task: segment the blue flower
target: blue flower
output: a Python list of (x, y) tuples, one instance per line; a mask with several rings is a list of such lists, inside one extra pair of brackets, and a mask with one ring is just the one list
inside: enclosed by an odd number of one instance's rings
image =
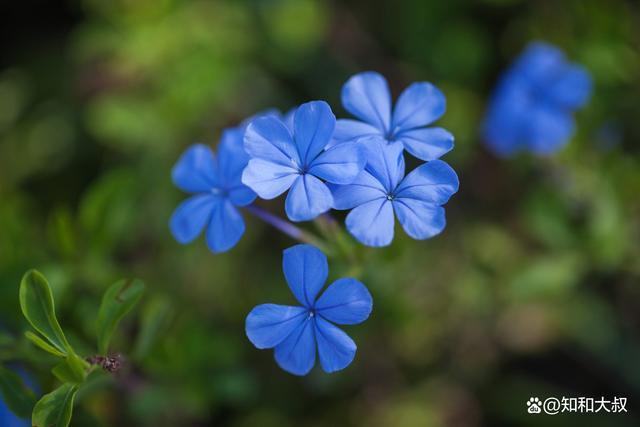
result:
[(433, 160), (418, 167), (405, 177), (405, 167), (402, 144), (388, 144), (375, 140), (362, 142), (368, 146), (368, 162), (365, 169), (354, 182), (348, 185), (332, 186), (334, 201), (334, 208), (339, 210), (352, 209), (346, 218), (346, 227), (355, 238), (365, 245), (377, 247), (389, 245), (393, 241), (394, 231), (394, 212), (407, 235), (415, 239), (426, 239), (438, 234), (445, 228), (445, 212), (442, 206), (458, 190), (459, 184), (457, 175), (448, 164), (440, 160)]
[(353, 361), (356, 351), (356, 345), (346, 333), (331, 323), (346, 325), (358, 324), (367, 319), (372, 310), (372, 298), (366, 287), (360, 282), (351, 278), (341, 278), (329, 285), (322, 295), (316, 299), (328, 276), (328, 268), (326, 256), (318, 249), (311, 245), (301, 244), (285, 250), (283, 260), (283, 270), (288, 285), (295, 297), (302, 306), (290, 306), (271, 304), (263, 304), (255, 307), (246, 318), (246, 333), (250, 341), (259, 349), (275, 348), (275, 360), (282, 369), (296, 375), (305, 375), (314, 367), (316, 356), (316, 347), (323, 370), (329, 373), (343, 369)]
[(248, 126), (244, 139), (245, 150), (251, 158), (242, 175), (242, 182), (252, 189), (263, 199), (273, 199), (290, 189), (286, 199), (285, 208), (288, 217), (294, 221), (303, 221), (312, 219), (330, 209), (333, 204), (333, 199), (330, 191), (324, 181), (337, 184), (347, 184), (354, 180), (364, 167), (365, 158), (359, 146), (355, 144), (342, 144), (325, 150), (333, 135), (336, 119), (327, 103), (320, 101), (314, 101), (302, 105), (294, 112), (293, 135), (284, 123), (272, 114), (257, 118)]
[(237, 208), (251, 204), (256, 199), (256, 194), (241, 182), (241, 174), (248, 161), (248, 156), (244, 151), (242, 142), (244, 127), (225, 129), (218, 147), (218, 156), (207, 146), (200, 144), (194, 145), (187, 149), (172, 170), (172, 177), (176, 186), (184, 191), (194, 195), (180, 204), (174, 212), (170, 221), (170, 229), (177, 241), (183, 244), (189, 243), (198, 237), (206, 226), (206, 243), (213, 253), (225, 252), (235, 246), (245, 231), (245, 225), (242, 217)]
[(441, 127), (425, 127), (438, 119), (444, 114), (446, 107), (446, 99), (442, 92), (433, 85), (427, 82), (413, 83), (400, 95), (392, 112), (391, 97), (386, 79), (377, 72), (364, 72), (352, 76), (342, 88), (342, 103), (345, 109), (362, 121), (346, 119), (338, 120), (334, 137), (336, 143), (364, 138), (380, 140), (390, 143), (399, 141), (409, 153), (418, 158), (427, 161), (437, 159), (453, 148), (454, 136)]
[(591, 92), (592, 84), (589, 73), (582, 67), (567, 61), (562, 51), (552, 45), (537, 42), (531, 44), (501, 77), (490, 102), (483, 126), (483, 138), (488, 147), (496, 154), (502, 156), (510, 156), (520, 151), (527, 151), (541, 155), (550, 154), (562, 148), (574, 133), (575, 124), (572, 113), (587, 102)]

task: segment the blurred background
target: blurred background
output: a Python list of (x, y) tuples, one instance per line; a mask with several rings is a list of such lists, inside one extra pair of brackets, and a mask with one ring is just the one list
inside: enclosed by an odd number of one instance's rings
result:
[[(640, 103), (640, 8), (637, 2), (582, 0), (377, 1), (261, 0), (250, 1), (104, 0), (65, 1), (23, 0), (0, 3), (0, 362), (19, 364), (47, 392), (55, 386), (49, 357), (26, 342), (18, 301), (19, 278), (31, 266), (40, 269), (53, 285), (60, 322), (81, 355), (92, 355), (95, 314), (104, 289), (119, 278), (137, 276), (147, 283), (147, 292), (111, 347), (127, 357), (127, 367), (119, 376), (96, 383), (78, 394), (72, 426), (478, 426), (523, 425), (640, 426)], [(185, 247), (172, 240), (167, 224), (172, 211), (184, 197), (170, 182), (170, 170), (180, 153), (195, 140), (215, 145), (222, 129), (271, 106), (285, 111), (306, 100), (326, 99), (339, 117), (347, 116), (340, 104), (340, 88), (351, 74), (372, 69), (387, 75), (395, 97), (411, 81), (431, 81), (446, 93), (449, 109), (439, 123), (456, 135), (456, 148), (444, 158), (460, 174), (461, 190), (447, 205), (448, 227), (441, 236), (419, 243), (398, 232), (392, 246), (373, 250), (355, 244), (351, 260), (330, 259), (331, 279), (355, 272), (374, 294), (374, 313), (365, 324), (344, 328), (360, 346), (354, 362), (347, 370), (327, 376), (318, 368), (302, 379), (279, 370), (270, 351), (257, 351), (244, 336), (244, 318), (254, 305), (266, 302), (294, 303), (281, 272), (281, 251), (295, 243), (247, 214), (248, 230), (238, 246), (226, 254), (212, 255), (202, 239)], [(484, 108), (498, 75), (532, 39), (554, 43), (592, 72), (596, 87), (589, 106), (577, 114), (578, 132), (566, 148), (553, 157), (500, 160), (486, 151), (478, 136)], [(525, 413), (528, 397), (628, 397), (627, 414), (533, 416)], [(282, 215), (281, 200), (261, 205)]]

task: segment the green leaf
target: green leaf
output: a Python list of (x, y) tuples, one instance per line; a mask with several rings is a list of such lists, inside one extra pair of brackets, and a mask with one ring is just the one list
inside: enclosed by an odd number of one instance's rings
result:
[(61, 386), (52, 392), (43, 396), (36, 404), (33, 410), (32, 421), (33, 427), (67, 427), (70, 422), (72, 414), (74, 397), (78, 389), (77, 385), (66, 383)]
[(0, 393), (4, 402), (14, 414), (21, 418), (28, 418), (35, 404), (35, 394), (24, 383), (19, 375), (10, 370), (0, 366)]
[(140, 299), (144, 290), (144, 285), (140, 280), (135, 279), (131, 280), (121, 280), (112, 285), (104, 294), (98, 315), (97, 333), (99, 354), (106, 354), (113, 333), (119, 322), (125, 314), (127, 314)]
[(51, 345), (46, 342), (42, 338), (30, 331), (26, 331), (25, 334), (26, 338), (30, 340), (33, 344), (50, 353), (56, 356), (61, 357), (65, 357), (66, 355), (65, 353), (61, 352)]
[(75, 383), (78, 384), (84, 382), (87, 374), (87, 369), (89, 368), (89, 364), (83, 360), (78, 356), (74, 354), (69, 354), (65, 359), (58, 364), (52, 369), (52, 373), (63, 382)]
[(35, 270), (30, 270), (24, 276), (21, 282), (19, 294), (20, 304), (23, 314), (32, 326), (39, 332), (59, 351), (63, 353), (73, 352), (63, 333), (55, 315), (54, 302), (50, 286), (46, 279), (42, 274)]

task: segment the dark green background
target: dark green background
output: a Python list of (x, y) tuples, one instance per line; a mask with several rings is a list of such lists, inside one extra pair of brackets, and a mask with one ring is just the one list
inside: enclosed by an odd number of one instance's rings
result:
[[(0, 361), (21, 361), (49, 392), (55, 384), (48, 370), (54, 362), (25, 342), (17, 295), (20, 277), (31, 266), (42, 270), (53, 284), (61, 323), (80, 354), (94, 355), (95, 316), (101, 293), (120, 277), (138, 276), (148, 287), (140, 306), (126, 320), (112, 347), (127, 356), (129, 366), (118, 378), (99, 381), (79, 394), (72, 426), (428, 426), (533, 425), (640, 426), (640, 103), (640, 7), (633, 1), (356, 1), (269, 0), (257, 1), (100, 0), (71, 1), (15, 0), (0, 4), (0, 314), (7, 331), (0, 339)], [(171, 185), (169, 170), (185, 147), (196, 141), (215, 144), (223, 128), (269, 106), (285, 110), (311, 99), (327, 99), (338, 116), (346, 116), (339, 102), (340, 87), (352, 73), (370, 69), (386, 74), (395, 96), (410, 82), (428, 80), (446, 93), (449, 110), (439, 123), (456, 135), (456, 149), (445, 157), (460, 175), (461, 189), (447, 205), (448, 225), (442, 236), (423, 242), (410, 240), (399, 230), (392, 246), (382, 249), (355, 248), (350, 260), (331, 258), (331, 278), (357, 273), (374, 295), (374, 313), (365, 324), (345, 328), (360, 346), (354, 363), (342, 373), (327, 375), (317, 368), (304, 379), (280, 371), (269, 352), (256, 350), (244, 336), (244, 318), (254, 305), (266, 302), (294, 303), (281, 274), (281, 251), (295, 243), (252, 217), (241, 243), (228, 254), (212, 255), (201, 240), (183, 248), (170, 237), (167, 218), (184, 195)], [(500, 71), (533, 39), (552, 41), (592, 72), (596, 86), (589, 106), (577, 114), (577, 133), (566, 149), (551, 158), (496, 159), (482, 147), (478, 130), (487, 99)], [(529, 397), (628, 397), (627, 415), (528, 416), (525, 404)], [(261, 205), (282, 215), (282, 200)]]

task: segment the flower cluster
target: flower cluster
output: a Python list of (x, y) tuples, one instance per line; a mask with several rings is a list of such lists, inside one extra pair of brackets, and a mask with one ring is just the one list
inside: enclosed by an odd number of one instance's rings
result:
[[(206, 243), (214, 253), (227, 251), (237, 244), (246, 228), (239, 209), (244, 208), (294, 238), (305, 241), (305, 233), (292, 224), (265, 211), (253, 204), (256, 197), (269, 200), (286, 193), (285, 210), (287, 218), (295, 222), (312, 220), (332, 209), (352, 211), (346, 216), (346, 227), (357, 240), (368, 246), (386, 246), (392, 242), (396, 217), (408, 235), (415, 239), (425, 239), (440, 233), (445, 227), (444, 203), (458, 190), (458, 179), (452, 168), (438, 158), (453, 149), (453, 135), (440, 127), (428, 127), (445, 112), (445, 96), (430, 83), (414, 83), (402, 93), (393, 109), (387, 81), (378, 73), (366, 72), (351, 77), (342, 89), (342, 101), (345, 109), (361, 120), (337, 119), (325, 101), (309, 101), (286, 115), (271, 111), (253, 117), (238, 127), (224, 130), (217, 155), (209, 147), (199, 144), (190, 147), (175, 165), (172, 175), (175, 185), (193, 195), (178, 206), (170, 221), (170, 230), (180, 243), (190, 243), (206, 228)], [(331, 323), (352, 324), (363, 322), (371, 312), (372, 298), (364, 285), (354, 279), (341, 279), (330, 285), (320, 298), (315, 299), (327, 277), (327, 260), (320, 250), (310, 245), (298, 245), (285, 251), (283, 266), (288, 285), (303, 307), (262, 304), (251, 311), (246, 320), (246, 334), (257, 348), (274, 348), (277, 363), (290, 374), (305, 375), (313, 367), (317, 350), (322, 368), (328, 373), (348, 366), (355, 356), (356, 345), (345, 333)], [(424, 162), (405, 176), (404, 150)]]
[[(256, 115), (238, 127), (224, 131), (216, 154), (208, 147), (200, 144), (190, 147), (177, 162), (172, 174), (175, 185), (193, 195), (177, 207), (170, 221), (171, 232), (180, 243), (192, 242), (206, 227), (206, 241), (212, 252), (224, 252), (235, 246), (245, 231), (245, 224), (239, 209), (244, 209), (295, 239), (309, 243), (315, 239), (293, 224), (253, 204), (257, 197), (270, 200), (286, 193), (285, 212), (290, 222), (309, 221), (332, 210), (349, 210), (345, 223), (347, 229), (356, 240), (367, 246), (380, 247), (392, 244), (396, 218), (408, 236), (418, 240), (428, 239), (442, 232), (446, 225), (444, 205), (459, 188), (456, 172), (440, 158), (453, 148), (455, 138), (446, 129), (430, 126), (444, 114), (447, 103), (442, 92), (428, 82), (413, 83), (402, 92), (394, 105), (386, 78), (374, 71), (353, 75), (342, 87), (342, 106), (357, 119), (337, 119), (325, 101), (308, 101), (285, 115), (271, 111)], [(288, 285), (301, 306), (259, 305), (246, 318), (246, 335), (258, 349), (274, 348), (276, 361), (285, 371), (304, 376), (314, 367), (317, 352), (323, 370), (332, 372), (345, 368), (354, 360), (356, 345), (344, 332), (332, 324), (355, 324), (365, 321), (372, 309), (372, 298), (365, 286), (354, 279), (338, 279), (317, 299), (328, 276), (327, 257), (317, 248), (307, 244), (285, 249), (283, 268)], [(550, 153), (563, 144), (573, 131), (572, 111), (585, 103), (590, 91), (590, 76), (580, 67), (566, 62), (560, 51), (548, 45), (534, 43), (503, 77), (489, 108), (484, 127), (485, 142), (498, 154), (508, 155), (524, 149), (537, 153)], [(421, 164), (406, 174), (405, 152)]]
[[(361, 120), (337, 119), (325, 101), (311, 101), (284, 115), (271, 111), (255, 116), (239, 127), (224, 130), (217, 155), (205, 145), (194, 145), (186, 151), (173, 169), (173, 181), (181, 190), (194, 194), (176, 209), (170, 221), (171, 231), (180, 243), (190, 243), (206, 228), (206, 242), (213, 252), (224, 252), (236, 245), (244, 232), (245, 225), (238, 208), (251, 205), (257, 196), (268, 201), (286, 193), (285, 213), (294, 222), (311, 220), (332, 209), (351, 210), (346, 219), (346, 227), (357, 240), (368, 246), (386, 246), (392, 242), (396, 217), (408, 235), (415, 239), (425, 239), (440, 233), (445, 227), (444, 203), (458, 190), (458, 179), (452, 168), (438, 158), (453, 149), (453, 135), (440, 127), (426, 127), (443, 115), (446, 102), (443, 94), (430, 83), (414, 83), (403, 92), (392, 110), (390, 92), (386, 80), (379, 73), (365, 72), (351, 77), (342, 88), (343, 107)], [(405, 176), (404, 150), (426, 163)]]

